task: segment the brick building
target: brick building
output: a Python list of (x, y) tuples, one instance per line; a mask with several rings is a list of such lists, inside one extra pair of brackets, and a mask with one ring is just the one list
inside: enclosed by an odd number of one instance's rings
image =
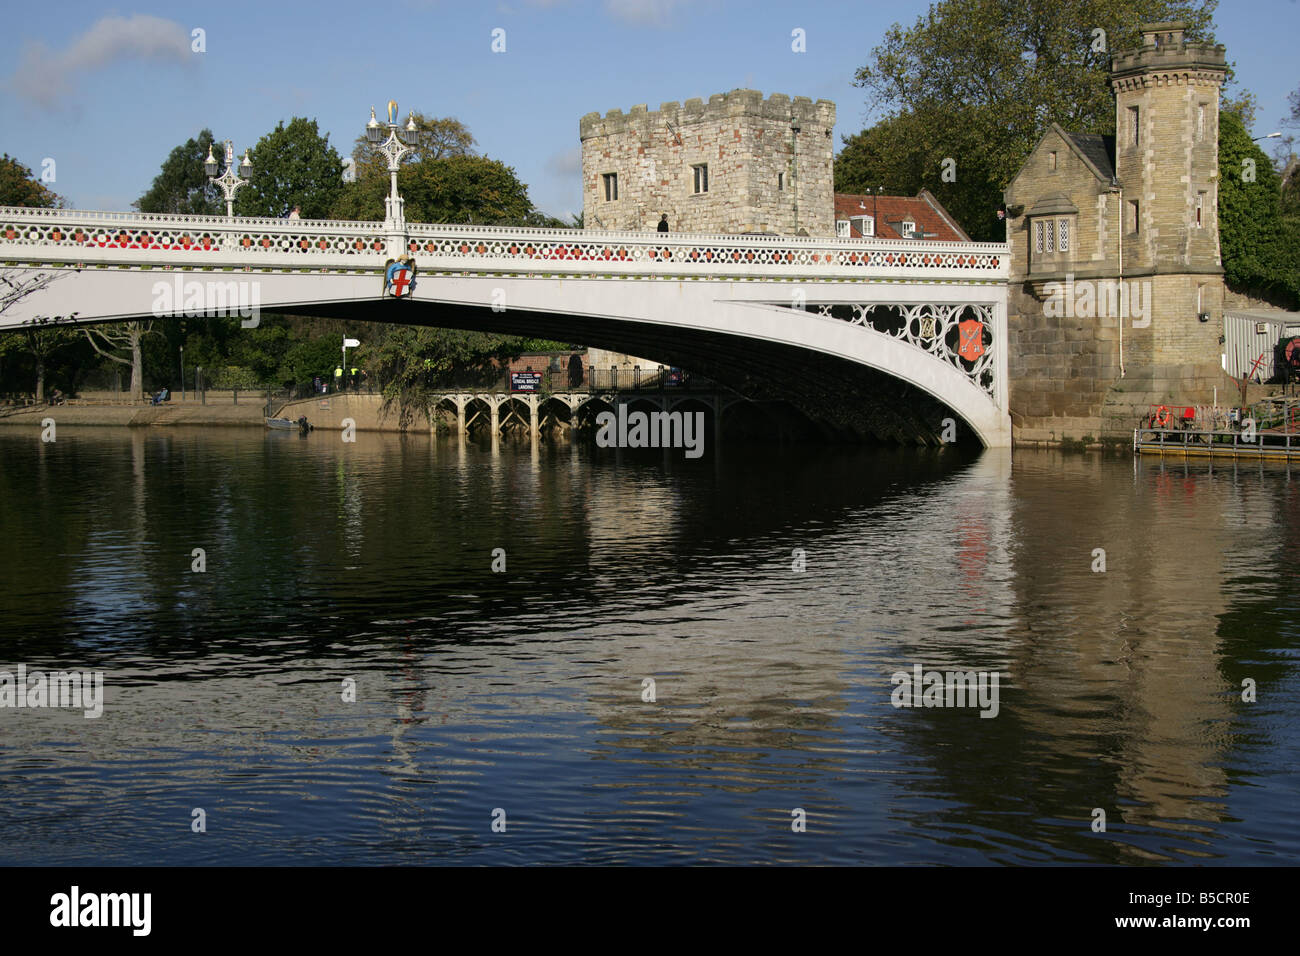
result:
[(1226, 73), (1224, 47), (1186, 40), (1182, 23), (1158, 23), (1141, 27), (1142, 46), (1113, 55), (1109, 77), (1115, 97), (1116, 137), (1072, 133), (1053, 123), (1005, 192), (1008, 240), (1012, 247), (1012, 276), (1009, 300), (1011, 410), (1018, 441), (1127, 435), (1152, 403), (1208, 403), (1231, 382), (1222, 372), (1220, 338), (1225, 297), (1217, 215), (1219, 93)]
[(867, 194), (834, 194), (834, 202), (837, 238), (922, 239), (944, 241), (970, 241), (969, 237), (957, 222), (929, 191), (924, 189), (915, 197), (890, 196)]

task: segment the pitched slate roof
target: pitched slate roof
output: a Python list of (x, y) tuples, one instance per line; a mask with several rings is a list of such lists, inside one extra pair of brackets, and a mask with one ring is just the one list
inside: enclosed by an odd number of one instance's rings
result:
[[(925, 189), (916, 197), (891, 196), (863, 194), (834, 194), (835, 220), (850, 220), (854, 216), (875, 216), (875, 237), (889, 239), (902, 238), (901, 223), (908, 218), (917, 224), (918, 233), (912, 237), (948, 241), (970, 241), (968, 236), (935, 197)], [(861, 235), (854, 223), (850, 228), (853, 238)]]
[(1094, 168), (1099, 177), (1108, 182), (1115, 176), (1115, 137), (1093, 134), (1075, 133), (1061, 129), (1060, 132), (1071, 142), (1074, 147)]

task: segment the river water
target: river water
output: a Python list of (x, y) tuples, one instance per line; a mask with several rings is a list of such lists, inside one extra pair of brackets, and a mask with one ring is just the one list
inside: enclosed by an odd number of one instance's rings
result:
[[(52, 443), (17, 427), (0, 431), (0, 670), (103, 672), (103, 716), (88, 719), (77, 709), (0, 707), (0, 864), (752, 863), (1298, 863), (1300, 852), (1294, 812), (1300, 789), (1297, 570), (1300, 565), (1300, 476), (1280, 465), (1205, 466), (1042, 452), (1007, 454), (787, 446), (711, 448), (700, 460), (555, 443), (482, 445), (418, 436), (271, 433), (249, 430), (63, 428)], [(917, 669), (997, 675), (996, 706), (901, 707), (897, 680)]]

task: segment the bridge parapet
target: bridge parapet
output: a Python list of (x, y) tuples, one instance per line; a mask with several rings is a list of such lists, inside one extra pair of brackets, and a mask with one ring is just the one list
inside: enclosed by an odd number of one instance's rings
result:
[(498, 272), (520, 275), (653, 276), (723, 278), (905, 279), (911, 281), (1005, 282), (1009, 274), (1009, 247), (1004, 243), (963, 243), (904, 240), (679, 234), (412, 223), (395, 238), (378, 222), (237, 218), (0, 207), (0, 261), (265, 269), (378, 270), (397, 246), (416, 258), (421, 271)]
[(831, 240), (817, 238), (655, 233), (444, 226), (411, 226), (408, 247), (412, 255), (446, 262), (453, 267), (515, 270), (530, 260), (545, 264), (540, 271), (605, 274), (667, 273), (672, 275), (782, 277), (804, 276), (862, 278), (875, 274), (891, 278), (1005, 281), (1008, 274), (1008, 246), (996, 243), (893, 242), (881, 239)]
[(292, 220), (280, 217), (242, 217), (230, 218), (223, 215), (202, 215), (151, 213), (132, 211), (82, 210), (52, 208), (0, 206), (0, 220), (41, 221), (73, 223), (90, 226), (119, 224), (133, 226), (152, 224), (163, 227), (169, 226), (213, 229), (224, 233), (254, 227), (286, 227), (303, 226), (332, 228), (367, 227), (372, 229), (381, 227), (382, 223), (345, 220)]

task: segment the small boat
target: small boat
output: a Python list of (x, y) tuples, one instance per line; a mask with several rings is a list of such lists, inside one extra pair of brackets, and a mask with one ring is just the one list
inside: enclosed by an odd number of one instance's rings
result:
[(303, 435), (314, 428), (312, 427), (304, 415), (295, 421), (285, 418), (266, 418), (266, 424), (268, 428), (279, 430), (299, 430)]

